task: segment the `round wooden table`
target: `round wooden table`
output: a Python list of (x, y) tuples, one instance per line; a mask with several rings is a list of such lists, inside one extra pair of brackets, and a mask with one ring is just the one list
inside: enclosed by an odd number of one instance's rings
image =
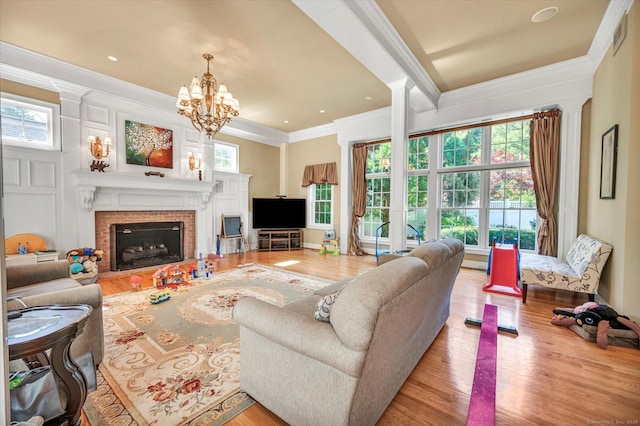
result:
[[(49, 306), (30, 307), (15, 311), (20, 315), (16, 318), (10, 318), (7, 325), (8, 329), (8, 336), (9, 356), (10, 360), (23, 359), (30, 369), (50, 364), (52, 372), (61, 380), (62, 389), (69, 395), (66, 412), (54, 421), (59, 424), (80, 425), (80, 414), (87, 395), (87, 387), (85, 378), (78, 366), (71, 360), (69, 348), (74, 338), (80, 333), (93, 309), (88, 305), (53, 305)], [(44, 352), (51, 348), (49, 356)]]

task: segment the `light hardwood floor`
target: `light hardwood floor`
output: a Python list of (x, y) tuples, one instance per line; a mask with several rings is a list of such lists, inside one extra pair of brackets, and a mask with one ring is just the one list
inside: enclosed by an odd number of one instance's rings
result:
[[(444, 328), (404, 384), (379, 421), (378, 425), (465, 425), (467, 417), (480, 329), (463, 323), (467, 317), (482, 318), (484, 303), (497, 304), (499, 323), (517, 326), (520, 336), (500, 333), (498, 340), (496, 423), (500, 425), (583, 425), (587, 424), (640, 425), (640, 350), (610, 346), (605, 350), (585, 341), (568, 329), (550, 324), (553, 307), (574, 307), (588, 301), (585, 295), (530, 286), (526, 306), (519, 298), (481, 291), (487, 279), (485, 272), (463, 268), (458, 276), (451, 300), (451, 314)], [(286, 261), (298, 262), (283, 269), (336, 280), (356, 275), (376, 266), (374, 256), (361, 257), (321, 255), (316, 251), (306, 249), (301, 251), (281, 252), (263, 252), (251, 251), (245, 254), (232, 254), (216, 262), (217, 272), (246, 263), (273, 265)], [(255, 404), (227, 423), (232, 426), (255, 425), (284, 425), (283, 421), (259, 404)], [(104, 294), (108, 295), (130, 290), (130, 273), (104, 273), (98, 278)], [(150, 287), (152, 274), (157, 268), (134, 272), (143, 278), (143, 286)], [(83, 415), (83, 424), (88, 424)]]

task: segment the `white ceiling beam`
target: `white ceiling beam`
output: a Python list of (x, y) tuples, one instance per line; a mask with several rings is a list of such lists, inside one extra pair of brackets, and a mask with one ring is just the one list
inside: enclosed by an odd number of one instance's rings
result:
[(291, 1), (383, 82), (388, 85), (404, 79), (412, 81), (415, 85), (411, 93), (410, 107), (418, 112), (436, 109), (440, 92), (384, 14), (373, 0), (360, 1), (330, 0), (293, 0)]

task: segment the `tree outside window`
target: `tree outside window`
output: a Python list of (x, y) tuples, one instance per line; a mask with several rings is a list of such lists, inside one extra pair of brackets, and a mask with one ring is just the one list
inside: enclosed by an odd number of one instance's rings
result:
[[(428, 205), (427, 206), (428, 198), (429, 149), (429, 141), (428, 137), (417, 137), (408, 139), (407, 148), (407, 168), (408, 172), (407, 185), (407, 224), (411, 226), (420, 233), (420, 239), (424, 239), (427, 231)], [(413, 232), (407, 231), (407, 240), (417, 240), (418, 236)]]
[[(391, 143), (389, 142), (379, 144), (371, 145), (367, 148), (368, 152), (366, 168), (367, 193), (366, 200), (366, 210), (362, 222), (362, 235), (366, 237), (375, 237), (377, 228), (384, 223), (389, 221), (390, 195), (390, 173)], [(380, 231), (379, 236), (386, 238), (388, 235), (388, 226), (384, 226)]]
[[(456, 167), (456, 173), (441, 173), (441, 192), (440, 237), (454, 237), (463, 241), (466, 245), (484, 248), (490, 247), (494, 238), (498, 240), (517, 240), (521, 249), (535, 250), (536, 239), (535, 234), (537, 217), (535, 196), (529, 163), (529, 121), (517, 121), (442, 134), (443, 148), (442, 169)], [(488, 150), (488, 157), (482, 154)]]

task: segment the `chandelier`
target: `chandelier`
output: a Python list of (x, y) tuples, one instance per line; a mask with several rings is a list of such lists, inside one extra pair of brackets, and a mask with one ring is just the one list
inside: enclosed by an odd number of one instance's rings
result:
[(239, 115), (239, 102), (227, 89), (224, 84), (217, 85), (217, 82), (210, 70), (210, 62), (214, 57), (206, 52), (203, 57), (207, 62), (207, 71), (203, 75), (201, 81), (194, 77), (188, 89), (185, 85), (180, 89), (177, 102), (178, 114), (189, 118), (193, 126), (200, 132), (206, 132), (207, 138), (212, 139), (216, 133), (234, 117)]

